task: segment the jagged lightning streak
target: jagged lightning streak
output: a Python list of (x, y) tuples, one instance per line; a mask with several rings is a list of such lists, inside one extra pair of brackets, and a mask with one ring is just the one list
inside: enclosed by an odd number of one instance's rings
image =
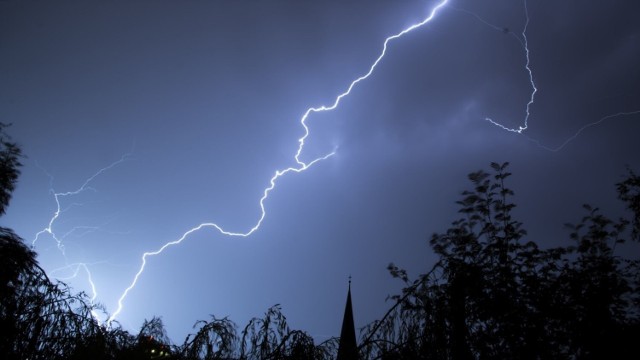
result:
[[(72, 263), (60, 268), (55, 269), (50, 271), (49, 274), (53, 275), (59, 272), (64, 271), (70, 269), (74, 269), (71, 275), (66, 277), (55, 277), (58, 279), (64, 281), (73, 279), (77, 277), (81, 269), (83, 269), (87, 277), (87, 281), (88, 281), (91, 287), (92, 294), (89, 300), (91, 304), (94, 304), (96, 299), (98, 295), (97, 291), (96, 286), (93, 280), (91, 271), (89, 269), (89, 264), (85, 263)], [(100, 322), (99, 314), (92, 308), (91, 313), (94, 319)], [(90, 265), (94, 265), (98, 263), (93, 263)]]
[[(82, 270), (85, 274), (87, 281), (90, 285), (91, 289), (91, 295), (89, 298), (89, 302), (92, 306), (90, 312), (97, 323), (102, 324), (105, 318), (106, 310), (102, 304), (96, 302), (98, 296), (98, 292), (95, 284), (93, 280), (93, 275), (89, 267), (101, 264), (115, 265), (107, 261), (98, 261), (96, 262), (87, 263), (81, 262), (73, 263), (48, 271), (49, 276), (55, 276), (56, 280), (67, 281), (72, 280), (77, 278)], [(66, 276), (57, 276), (58, 273), (71, 274)], [(103, 311), (102, 315), (96, 310)]]
[(596, 126), (606, 121), (614, 118), (621, 117), (636, 115), (640, 115), (640, 110), (634, 110), (636, 111), (620, 112), (616, 113), (605, 116), (596, 121), (587, 124), (578, 129), (572, 136), (566, 139), (563, 143), (556, 147), (549, 147), (544, 145), (538, 140), (527, 136), (528, 139), (533, 142), (537, 145), (542, 148), (553, 152), (557, 152), (561, 150), (568, 144), (572, 141), (576, 139), (583, 131), (591, 127)]
[(511, 35), (520, 43), (524, 50), (526, 59), (525, 68), (528, 73), (530, 84), (532, 88), (529, 101), (526, 106), (525, 112), (524, 125), (514, 128), (507, 127), (487, 117), (485, 119), (494, 125), (504, 130), (522, 135), (534, 143), (541, 148), (553, 152), (557, 152), (561, 150), (568, 144), (575, 139), (585, 130), (589, 128), (600, 124), (608, 120), (615, 118), (636, 115), (640, 114), (640, 110), (625, 111), (607, 115), (596, 121), (587, 124), (579, 128), (576, 132), (557, 147), (551, 147), (544, 145), (538, 140), (528, 136), (522, 132), (528, 128), (528, 121), (530, 117), (530, 108), (534, 102), (535, 96), (538, 90), (534, 82), (532, 70), (530, 66), (530, 52), (526, 33), (530, 20), (528, 11), (527, 0), (523, 0), (526, 20), (521, 34), (522, 38), (515, 33), (506, 28), (502, 28), (491, 23), (482, 18), (477, 14), (465, 9), (449, 6), (454, 10), (466, 13), (474, 17), (481, 22), (495, 30), (507, 33)]
[[(518, 37), (515, 33), (506, 30), (511, 34), (521, 43), (525, 51), (526, 62), (525, 67), (528, 73), (530, 83), (532, 90), (530, 97), (525, 110), (525, 117), (522, 125), (517, 128), (510, 128), (495, 121), (488, 117), (485, 117), (485, 120), (507, 131), (522, 134), (522, 132), (528, 128), (528, 122), (530, 115), (530, 106), (534, 103), (535, 95), (538, 90), (535, 84), (532, 71), (530, 67), (530, 51), (528, 45), (528, 41), (526, 33), (530, 21), (527, 4), (527, 0), (524, 0), (524, 8), (526, 20), (521, 34), (522, 38)], [(481, 21), (497, 30), (504, 31), (504, 30), (484, 20), (477, 15), (471, 12), (465, 11), (474, 16)]]
[[(92, 293), (90, 300), (92, 304), (98, 295), (95, 283), (93, 281), (92, 275), (87, 264), (83, 263), (79, 263), (69, 264), (66, 254), (64, 239), (72, 233), (81, 230), (96, 230), (98, 227), (78, 226), (73, 228), (61, 236), (57, 235), (53, 228), (62, 213), (70, 208), (79, 204), (73, 203), (66, 208), (62, 208), (61, 199), (78, 195), (88, 190), (96, 190), (90, 187), (90, 183), (100, 175), (124, 162), (130, 158), (130, 153), (124, 155), (118, 160), (105, 167), (100, 169), (86, 180), (80, 187), (73, 191), (61, 192), (56, 192), (53, 188), (53, 176), (40, 166), (36, 164), (49, 177), (50, 183), (50, 191), (56, 203), (56, 209), (52, 217), (45, 228), (37, 233), (31, 243), (32, 248), (35, 248), (37, 242), (43, 234), (48, 234), (56, 243), (57, 248), (61, 253), (65, 260), (66, 266), (62, 268), (53, 270), (51, 273), (53, 274), (67, 268), (75, 268), (73, 275), (67, 279), (73, 278), (77, 276), (80, 268), (84, 269), (87, 275), (87, 279), (90, 285)], [(93, 315), (97, 320), (97, 313)]]
[[(45, 170), (41, 168), (50, 179), (50, 191), (54, 198), (56, 205), (56, 209), (53, 216), (49, 221), (47, 226), (42, 230), (37, 233), (32, 241), (32, 247), (34, 247), (42, 234), (49, 234), (56, 244), (61, 253), (65, 256), (65, 249), (63, 241), (64, 237), (70, 233), (81, 228), (82, 227), (77, 227), (68, 232), (63, 237), (58, 237), (53, 230), (54, 224), (61, 214), (69, 208), (62, 209), (60, 199), (66, 197), (77, 195), (88, 190), (95, 190), (88, 185), (97, 177), (130, 158), (131, 154), (125, 154), (118, 160), (99, 170), (85, 181), (79, 188), (73, 191), (63, 192), (59, 193), (54, 191), (52, 186), (53, 180), (53, 176)], [(69, 206), (71, 207), (79, 204), (74, 203)]]
[(385, 39), (381, 53), (376, 59), (365, 74), (352, 81), (345, 91), (339, 94), (331, 105), (327, 106), (312, 107), (308, 108), (300, 119), (300, 123), (304, 130), (303, 136), (298, 139), (298, 147), (294, 157), (297, 166), (288, 168), (281, 170), (277, 170), (270, 180), (270, 185), (264, 190), (259, 202), (261, 213), (255, 225), (246, 232), (243, 233), (226, 231), (220, 226), (214, 223), (203, 223), (187, 231), (178, 239), (165, 244), (157, 250), (149, 252), (145, 252), (142, 256), (142, 263), (132, 282), (125, 290), (118, 300), (118, 306), (115, 312), (107, 319), (107, 324), (113, 321), (123, 309), (123, 303), (128, 294), (136, 286), (137, 282), (144, 271), (148, 257), (161, 254), (164, 250), (172, 246), (177, 245), (184, 241), (189, 235), (204, 228), (213, 228), (223, 235), (245, 237), (249, 236), (259, 228), (263, 221), (266, 215), (264, 204), (270, 192), (275, 188), (277, 180), (281, 177), (291, 172), (298, 173), (304, 171), (319, 161), (325, 160), (335, 154), (335, 150), (322, 157), (317, 158), (310, 162), (304, 162), (300, 158), (303, 152), (306, 140), (310, 134), (309, 128), (306, 122), (311, 113), (325, 112), (335, 110), (339, 105), (341, 100), (350, 94), (352, 90), (357, 84), (366, 79), (372, 74), (377, 66), (384, 57), (390, 42), (401, 37), (406, 34), (425, 25), (433, 19), (441, 8), (447, 4), (449, 0), (442, 0), (432, 9), (427, 17), (420, 22), (410, 26), (399, 32)]

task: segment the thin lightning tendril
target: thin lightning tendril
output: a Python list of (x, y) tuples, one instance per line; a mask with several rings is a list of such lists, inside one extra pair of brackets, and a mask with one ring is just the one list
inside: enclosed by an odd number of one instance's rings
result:
[(556, 152), (561, 150), (568, 144), (572, 141), (576, 139), (583, 131), (589, 128), (600, 124), (608, 120), (619, 117), (622, 117), (640, 114), (640, 110), (634, 110), (636, 111), (620, 112), (616, 113), (605, 116), (596, 121), (587, 124), (580, 128), (570, 137), (561, 144), (555, 148), (546, 146), (542, 144), (539, 140), (529, 137), (525, 135), (529, 140), (533, 142), (540, 147), (549, 151)]
[(73, 206), (80, 205), (77, 203), (73, 203), (67, 208), (63, 209), (59, 199), (76, 195), (88, 190), (95, 190), (88, 185), (98, 176), (127, 160), (132, 155), (128, 154), (125, 154), (118, 160), (99, 170), (85, 181), (77, 190), (58, 193), (54, 191), (52, 186), (53, 180), (53, 176), (45, 170), (41, 168), (50, 179), (50, 191), (54, 198), (56, 205), (56, 209), (53, 216), (46, 227), (37, 233), (32, 241), (32, 247), (34, 247), (42, 234), (48, 234), (52, 237), (63, 256), (65, 256), (65, 249), (63, 241), (64, 237), (72, 232), (81, 228), (79, 227), (73, 229), (61, 237), (57, 236), (53, 229), (54, 224), (61, 214)]
[[(208, 228), (214, 229), (222, 235), (233, 237), (248, 237), (258, 230), (266, 217), (265, 203), (280, 178), (290, 173), (301, 173), (317, 163), (327, 159), (336, 154), (336, 149), (325, 155), (308, 162), (301, 160), (304, 151), (305, 143), (310, 134), (310, 129), (306, 122), (312, 113), (328, 112), (334, 110), (339, 106), (342, 99), (349, 95), (355, 86), (372, 75), (377, 66), (385, 56), (390, 43), (408, 33), (429, 23), (436, 15), (449, 1), (441, 0), (437, 5), (433, 7), (426, 18), (420, 22), (412, 25), (397, 33), (388, 37), (384, 40), (381, 52), (366, 72), (351, 82), (345, 91), (336, 96), (332, 104), (308, 108), (299, 120), (304, 131), (302, 136), (298, 139), (298, 146), (293, 158), (296, 165), (275, 171), (258, 202), (260, 213), (255, 224), (245, 232), (236, 232), (226, 230), (218, 224), (210, 222), (202, 223), (185, 232), (177, 239), (166, 243), (156, 250), (143, 253), (141, 259), (141, 264), (132, 281), (118, 299), (116, 311), (108, 317), (106, 323), (110, 324), (120, 314), (123, 309), (125, 299), (134, 288), (145, 270), (148, 258), (159, 255), (170, 247), (180, 244), (195, 232)], [(526, 105), (523, 125), (513, 128), (504, 125), (488, 117), (483, 119), (506, 131), (522, 135), (534, 142), (543, 149), (556, 152), (560, 150), (573, 140), (579, 136), (582, 131), (612, 118), (640, 114), (640, 110), (618, 113), (606, 116), (582, 127), (572, 136), (555, 149), (544, 145), (522, 133), (528, 129), (528, 123), (537, 90), (532, 70), (530, 66), (530, 52), (526, 33), (530, 20), (527, 5), (527, 0), (524, 0), (524, 9), (526, 20), (522, 31), (520, 35), (507, 29), (496, 26), (470, 11), (449, 6), (454, 10), (467, 13), (491, 28), (510, 34), (519, 42), (524, 51), (526, 61), (525, 66), (531, 88), (530, 98)], [(56, 235), (53, 229), (56, 221), (62, 213), (77, 204), (72, 204), (63, 210), (60, 199), (80, 194), (87, 190), (94, 190), (88, 185), (98, 176), (126, 160), (130, 156), (127, 154), (117, 161), (106, 167), (101, 169), (83, 183), (76, 191), (58, 193), (50, 189), (56, 203), (56, 211), (46, 227), (36, 234), (32, 242), (33, 247), (42, 235), (48, 234), (54, 239), (59, 250), (66, 259), (64, 241), (65, 237), (76, 231), (83, 230), (96, 230), (91, 227), (76, 227), (61, 236)], [(71, 278), (77, 277), (81, 269), (85, 271), (92, 290), (91, 303), (97, 298), (97, 291), (89, 267), (86, 263), (73, 263), (59, 269), (54, 270), (53, 273), (68, 269), (74, 269)], [(47, 173), (52, 182), (52, 176)]]
[(65, 281), (73, 279), (77, 277), (81, 269), (85, 272), (89, 281), (92, 291), (92, 295), (90, 299), (92, 303), (96, 300), (97, 296), (97, 290), (95, 285), (92, 279), (92, 275), (88, 267), (90, 265), (94, 265), (98, 263), (87, 264), (87, 263), (80, 262), (78, 263), (73, 263), (50, 271), (49, 273), (53, 275), (54, 274), (71, 269), (73, 268), (72, 275), (64, 277), (56, 277), (57, 279)]
[[(43, 234), (48, 234), (55, 242), (57, 248), (65, 259), (65, 266), (61, 268), (52, 270), (51, 275), (64, 269), (75, 268), (72, 276), (65, 279), (77, 278), (80, 268), (83, 268), (87, 275), (87, 279), (90, 285), (92, 293), (90, 300), (92, 304), (98, 295), (96, 286), (93, 280), (90, 269), (86, 263), (77, 263), (69, 264), (66, 254), (64, 239), (71, 234), (80, 230), (84, 230), (88, 232), (97, 230), (97, 227), (83, 226), (78, 226), (73, 228), (62, 235), (58, 235), (54, 230), (54, 226), (60, 215), (72, 207), (80, 205), (79, 203), (72, 203), (65, 208), (61, 207), (61, 199), (78, 195), (89, 190), (96, 191), (88, 185), (100, 175), (124, 162), (130, 158), (131, 154), (125, 154), (120, 159), (101, 169), (85, 180), (85, 182), (76, 190), (64, 192), (56, 192), (53, 188), (53, 176), (44, 169), (41, 168), (49, 178), (50, 182), (50, 193), (52, 194), (56, 204), (56, 209), (52, 217), (49, 221), (46, 227), (37, 233), (31, 243), (32, 248), (35, 248), (37, 242)], [(98, 316), (92, 311), (94, 318), (98, 319)]]
[(579, 136), (584, 130), (602, 123), (613, 118), (622, 117), (640, 114), (640, 110), (636, 110), (621, 112), (604, 116), (598, 120), (587, 124), (579, 128), (576, 132), (557, 147), (551, 147), (544, 145), (538, 140), (524, 134), (523, 132), (528, 129), (528, 121), (530, 117), (530, 109), (534, 102), (535, 96), (538, 90), (533, 79), (533, 74), (530, 65), (530, 51), (528, 45), (528, 40), (526, 34), (530, 20), (528, 11), (527, 0), (524, 0), (524, 8), (526, 20), (521, 34), (522, 38), (515, 33), (506, 28), (502, 28), (491, 23), (482, 18), (477, 14), (465, 9), (455, 7), (450, 5), (449, 7), (457, 11), (466, 13), (474, 17), (481, 22), (497, 31), (508, 33), (514, 37), (520, 43), (524, 50), (526, 59), (525, 68), (528, 73), (530, 84), (532, 88), (529, 101), (526, 106), (525, 112), (524, 125), (517, 128), (510, 128), (499, 123), (487, 117), (485, 119), (494, 125), (504, 130), (522, 135), (534, 143), (541, 148), (553, 152), (557, 152), (561, 150), (568, 144)]
[[(87, 276), (87, 280), (91, 287), (92, 294), (89, 300), (91, 304), (95, 304), (95, 299), (96, 301), (98, 295), (95, 283), (94, 283), (91, 272), (89, 268), (89, 264), (80, 262), (80, 263), (67, 264), (66, 266), (50, 271), (51, 276), (52, 275), (58, 272), (64, 271), (70, 269), (74, 269), (71, 276), (63, 277), (56, 277), (60, 280), (65, 281), (77, 278), (79, 273), (82, 268)], [(91, 309), (91, 313), (94, 318), (99, 322), (99, 314), (94, 310), (96, 309)], [(90, 265), (94, 265), (98, 263), (93, 263)]]
[[(510, 128), (495, 121), (488, 117), (484, 119), (506, 131), (522, 134), (522, 132), (528, 128), (528, 120), (530, 116), (530, 106), (534, 103), (535, 95), (538, 90), (535, 84), (532, 71), (530, 67), (530, 52), (526, 33), (530, 20), (527, 7), (527, 1), (524, 0), (524, 6), (526, 21), (521, 33), (522, 39), (512, 33), (520, 42), (524, 48), (525, 51), (526, 61), (525, 67), (528, 73), (530, 83), (532, 90), (530, 97), (525, 110), (526, 113), (523, 124), (517, 128)], [(499, 28), (485, 21), (475, 14), (471, 13), (473, 15), (481, 21), (494, 28), (499, 29)]]
[(421, 27), (431, 21), (440, 9), (447, 4), (448, 0), (443, 0), (435, 6), (424, 20), (407, 28), (396, 34), (386, 38), (383, 44), (383, 48), (380, 54), (373, 63), (365, 74), (352, 81), (346, 90), (337, 96), (332, 104), (328, 106), (311, 107), (307, 109), (303, 116), (301, 117), (300, 122), (304, 130), (303, 136), (298, 139), (298, 148), (294, 156), (297, 167), (290, 167), (283, 170), (278, 170), (270, 180), (270, 186), (265, 189), (259, 203), (261, 214), (255, 225), (248, 231), (244, 233), (232, 232), (226, 231), (220, 226), (214, 223), (203, 223), (187, 231), (178, 239), (167, 243), (157, 250), (150, 252), (145, 252), (142, 256), (142, 263), (131, 284), (125, 290), (119, 299), (117, 310), (111, 315), (107, 321), (108, 324), (115, 319), (122, 310), (124, 300), (136, 285), (138, 280), (144, 271), (148, 257), (161, 254), (167, 248), (181, 243), (191, 234), (204, 228), (213, 228), (223, 235), (245, 237), (249, 236), (259, 228), (263, 221), (266, 215), (264, 204), (270, 192), (275, 188), (277, 180), (288, 173), (292, 172), (299, 173), (307, 169), (319, 161), (325, 160), (335, 154), (335, 150), (308, 163), (301, 160), (300, 158), (303, 152), (306, 140), (310, 134), (309, 128), (306, 122), (311, 113), (327, 112), (336, 109), (339, 105), (341, 100), (349, 94), (356, 85), (370, 76), (385, 55), (390, 42), (401, 37), (409, 32)]

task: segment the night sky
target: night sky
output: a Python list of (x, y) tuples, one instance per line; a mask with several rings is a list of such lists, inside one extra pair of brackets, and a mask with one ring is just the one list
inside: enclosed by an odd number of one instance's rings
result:
[[(334, 111), (311, 114), (306, 121), (310, 131), (299, 159), (307, 163), (336, 149), (335, 155), (301, 172), (282, 175), (264, 203), (266, 215), (259, 229), (248, 237), (228, 237), (209, 227), (192, 233), (180, 244), (151, 257), (116, 320), (135, 333), (145, 319), (161, 315), (172, 340), (180, 344), (196, 320), (227, 316), (242, 326), (278, 302), (292, 327), (306, 330), (319, 341), (339, 334), (349, 275), (353, 277), (352, 292), (356, 327), (381, 317), (392, 304), (384, 299), (402, 287), (385, 269), (391, 261), (415, 276), (428, 270), (435, 260), (427, 244), (431, 234), (444, 231), (458, 216), (455, 202), (468, 184), (467, 173), (509, 160), (513, 174), (508, 184), (515, 192), (516, 214), (532, 240), (544, 246), (570, 245), (563, 223), (579, 221), (587, 201), (614, 217), (623, 212), (613, 185), (624, 178), (626, 165), (640, 172), (640, 2), (631, 0), (569, 1), (529, 1), (526, 39), (536, 93), (524, 133), (508, 132), (484, 119), (488, 118), (512, 129), (524, 126), (531, 91), (523, 33), (527, 18), (522, 0), (449, 1), (429, 23), (390, 42), (386, 53), (371, 76), (357, 84)], [(294, 158), (304, 129), (299, 121), (309, 107), (328, 106), (376, 61), (386, 38), (426, 18), (437, 1), (299, 1), (289, 0), (235, 1), (0, 1), (0, 121), (14, 124), (7, 130), (27, 155), (16, 192), (1, 225), (13, 228), (30, 245), (48, 225), (62, 245), (45, 231), (34, 242), (40, 263), (52, 277), (65, 280), (75, 290), (94, 295), (82, 263), (90, 270), (99, 301), (111, 314), (142, 264), (142, 253), (156, 250), (204, 222), (214, 222), (230, 232), (247, 233), (262, 216), (259, 201), (275, 171), (298, 166)], [(56, 218), (56, 197), (62, 210)]]

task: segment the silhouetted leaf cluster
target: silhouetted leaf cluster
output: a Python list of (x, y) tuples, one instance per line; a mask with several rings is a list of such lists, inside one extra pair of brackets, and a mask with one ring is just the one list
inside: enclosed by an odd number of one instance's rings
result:
[(11, 137), (4, 131), (9, 125), (0, 122), (0, 215), (5, 214), (5, 209), (9, 202), (20, 172), (21, 165), (20, 160), (22, 153), (20, 147), (15, 143), (11, 141)]
[(393, 264), (388, 265), (391, 275), (401, 280), (407, 285), (401, 294), (393, 297), (396, 303), (384, 317), (365, 328), (361, 351), (363, 358), (402, 359), (474, 359), (619, 358), (635, 349), (635, 339), (640, 338), (640, 290), (638, 254), (631, 258), (623, 258), (615, 252), (617, 247), (638, 236), (638, 217), (640, 213), (640, 180), (631, 170), (627, 179), (617, 185), (619, 196), (633, 213), (633, 230), (626, 232), (630, 220), (612, 220), (585, 204), (586, 216), (577, 224), (569, 226), (572, 245), (541, 250), (535, 242), (523, 240), (526, 235), (521, 223), (513, 218), (514, 204), (509, 201), (514, 192), (505, 186), (505, 181), (511, 174), (507, 171), (508, 163), (501, 164), (491, 163), (492, 173), (478, 171), (469, 175), (473, 188), (463, 192), (459, 202), (461, 216), (446, 232), (433, 234), (429, 244), (439, 259), (429, 272), (410, 282), (406, 271)]

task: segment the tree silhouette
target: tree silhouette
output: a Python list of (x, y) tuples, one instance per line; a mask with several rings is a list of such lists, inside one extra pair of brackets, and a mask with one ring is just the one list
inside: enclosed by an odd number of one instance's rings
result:
[[(23, 240), (10, 229), (0, 227), (0, 334), (0, 353), (4, 359), (55, 359), (86, 358), (83, 354), (93, 354), (92, 358), (100, 359), (100, 354), (105, 353), (107, 339), (117, 339), (117, 336), (105, 336), (106, 329), (99, 327), (91, 312), (99, 309), (91, 304), (84, 293), (74, 294), (64, 283), (51, 281), (36, 260), (36, 254), (24, 244)], [(7, 125), (0, 123), (0, 215), (4, 214), (20, 172), (21, 149), (5, 132)], [(101, 343), (106, 344), (97, 350), (96, 345)]]
[(325, 343), (315, 346), (313, 338), (304, 331), (296, 330), (292, 330), (288, 327), (285, 316), (282, 313), (279, 305), (275, 305), (266, 312), (263, 318), (253, 318), (242, 331), (240, 346), (240, 359), (329, 359), (332, 344), (331, 342)]
[(616, 185), (619, 199), (626, 203), (628, 209), (632, 211), (633, 215), (632, 224), (633, 225), (632, 236), (634, 240), (639, 241), (640, 239), (640, 176), (636, 175), (631, 169), (628, 169), (628, 175), (626, 179)]
[(254, 318), (244, 327), (238, 337), (235, 323), (226, 318), (218, 319), (214, 315), (210, 321), (198, 321), (194, 327), (200, 327), (196, 334), (189, 335), (179, 351), (180, 358), (187, 359), (200, 359), (204, 360), (221, 359), (305, 359), (313, 360), (332, 359), (336, 349), (337, 341), (332, 339), (316, 346), (312, 337), (303, 331), (290, 329), (279, 305), (275, 305), (267, 310), (263, 318)]
[[(575, 245), (545, 249), (530, 241), (523, 241), (526, 234), (521, 223), (513, 218), (512, 211), (515, 206), (509, 199), (515, 194), (504, 183), (511, 174), (507, 171), (508, 163), (501, 164), (491, 163), (493, 175), (483, 171), (474, 172), (469, 175), (473, 188), (463, 192), (459, 211), (462, 215), (446, 232), (433, 234), (429, 244), (439, 259), (429, 272), (410, 282), (406, 271), (391, 263), (389, 267), (391, 275), (402, 280), (407, 285), (401, 294), (393, 297), (396, 303), (384, 318), (366, 327), (361, 352), (368, 358), (399, 359), (468, 359), (479, 358), (522, 359), (553, 358), (601, 358), (614, 355), (619, 358), (635, 344), (630, 339), (638, 335), (639, 317), (638, 259), (625, 259), (615, 253), (616, 246), (626, 242), (626, 236), (637, 239), (637, 226), (629, 233), (625, 230), (630, 221), (625, 219), (614, 221), (599, 213), (597, 209), (585, 206), (588, 213), (577, 225), (570, 225), (570, 238)], [(637, 223), (639, 179), (630, 171), (630, 176), (618, 185), (619, 197), (628, 204)]]
[(20, 169), (21, 165), (20, 160), (22, 153), (20, 148), (16, 143), (12, 142), (11, 137), (7, 134), (5, 130), (9, 125), (0, 122), (0, 216), (4, 214), (7, 206), (11, 198), (12, 193), (15, 188), (15, 185), (20, 174)]
[(202, 320), (195, 323), (194, 328), (200, 326), (199, 330), (194, 334), (188, 335), (181, 351), (183, 358), (188, 359), (201, 359), (205, 360), (226, 359), (233, 357), (237, 343), (236, 326), (232, 321), (227, 318), (219, 319), (212, 315), (212, 319), (209, 321)]
[[(570, 245), (541, 249), (534, 241), (527, 241), (523, 224), (512, 216), (514, 192), (506, 186), (508, 164), (491, 163), (491, 173), (479, 170), (468, 175), (472, 188), (463, 192), (459, 202), (461, 216), (444, 232), (432, 234), (429, 244), (438, 259), (428, 272), (411, 281), (406, 271), (391, 263), (388, 268), (390, 274), (405, 283), (402, 293), (391, 297), (395, 303), (382, 318), (363, 328), (359, 354), (361, 359), (522, 359), (573, 358), (577, 359), (624, 358), (635, 351), (635, 343), (640, 337), (640, 259), (623, 257), (618, 250), (628, 242), (640, 240), (640, 178), (630, 169), (626, 178), (616, 185), (619, 197), (631, 213), (630, 218), (610, 219), (594, 207), (584, 205), (586, 214), (577, 224), (568, 224)], [(36, 254), (10, 229), (0, 227), (0, 335), (0, 355), (6, 360), (23, 359), (173, 359), (178, 360), (249, 359), (332, 359), (337, 355), (338, 339), (334, 338), (317, 345), (308, 333), (290, 329), (279, 305), (269, 308), (262, 318), (254, 318), (238, 333), (236, 324), (227, 318), (211, 317), (210, 321), (198, 321), (182, 345), (172, 345), (159, 316), (144, 322), (137, 335), (132, 335), (116, 322), (101, 326), (92, 315), (102, 309), (92, 304), (84, 293), (74, 294), (64, 283), (51, 281), (36, 260)], [(21, 150), (5, 132), (7, 125), (0, 123), (0, 217), (5, 211), (20, 172)]]

